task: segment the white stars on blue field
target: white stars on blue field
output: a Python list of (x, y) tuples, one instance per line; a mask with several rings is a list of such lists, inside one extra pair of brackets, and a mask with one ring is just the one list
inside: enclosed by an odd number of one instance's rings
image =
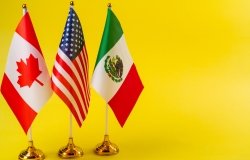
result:
[(76, 58), (81, 51), (82, 51), (84, 43), (84, 39), (82, 29), (79, 18), (78, 17), (74, 10), (71, 7), (70, 10), (68, 17), (67, 22), (65, 26), (63, 36), (61, 40), (60, 46), (59, 46), (62, 51), (71, 59), (72, 59)]

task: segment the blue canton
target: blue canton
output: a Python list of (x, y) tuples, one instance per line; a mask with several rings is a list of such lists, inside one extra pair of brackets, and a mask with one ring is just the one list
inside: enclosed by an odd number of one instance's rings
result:
[(67, 20), (64, 30), (60, 45), (60, 49), (72, 60), (76, 58), (79, 55), (83, 48), (84, 40), (83, 33), (79, 18), (73, 8), (70, 8), (70, 11)]

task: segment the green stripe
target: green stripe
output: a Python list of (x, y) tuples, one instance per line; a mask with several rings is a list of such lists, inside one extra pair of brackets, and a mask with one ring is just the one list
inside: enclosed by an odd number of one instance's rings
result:
[(107, 15), (106, 22), (102, 38), (99, 50), (96, 61), (95, 67), (99, 62), (107, 53), (117, 42), (121, 37), (123, 33), (123, 31), (122, 29), (119, 21), (115, 15), (109, 7), (108, 10)]

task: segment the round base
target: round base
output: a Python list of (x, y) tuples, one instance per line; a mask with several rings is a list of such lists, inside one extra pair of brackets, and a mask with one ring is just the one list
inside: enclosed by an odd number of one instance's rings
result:
[(117, 154), (119, 151), (119, 150), (118, 146), (114, 144), (109, 141), (109, 137), (110, 136), (106, 135), (105, 134), (103, 143), (97, 145), (96, 150), (95, 148), (95, 153), (98, 155), (104, 156), (113, 155)]
[(73, 138), (69, 138), (69, 142), (68, 142), (67, 146), (63, 147), (59, 150), (58, 155), (60, 158), (67, 159), (74, 158), (78, 158), (83, 156), (83, 150), (79, 147), (75, 146), (73, 142)]
[(33, 142), (32, 141), (28, 142), (30, 143), (29, 147), (25, 150), (20, 153), (18, 159), (21, 160), (44, 160), (45, 158), (45, 157), (44, 153), (40, 150), (36, 149), (33, 145)]

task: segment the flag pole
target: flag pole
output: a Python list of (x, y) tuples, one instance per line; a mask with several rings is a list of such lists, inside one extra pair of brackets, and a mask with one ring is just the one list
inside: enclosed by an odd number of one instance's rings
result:
[(69, 137), (68, 144), (60, 149), (58, 153), (58, 156), (61, 158), (65, 159), (78, 158), (83, 156), (83, 151), (80, 147), (76, 146), (75, 145), (73, 141), (73, 136), (72, 129), (73, 127), (72, 122), (72, 118), (73, 116), (70, 110), (69, 119)]
[(28, 148), (20, 153), (18, 157), (19, 159), (20, 160), (25, 160), (32, 159), (43, 160), (45, 159), (45, 155), (44, 154), (41, 150), (35, 148), (33, 143), (32, 132), (32, 125), (29, 129), (27, 134), (28, 138)]
[(113, 155), (117, 154), (119, 151), (119, 149), (117, 145), (111, 142), (110, 142), (109, 138), (108, 121), (108, 110), (109, 112), (108, 104), (106, 104), (105, 119), (105, 133), (103, 142), (97, 145), (95, 149), (95, 153), (98, 155), (104, 156)]
[(109, 131), (108, 130), (108, 104), (106, 104), (106, 110), (105, 114), (106, 112), (105, 117), (105, 135), (108, 135)]
[(72, 131), (72, 113), (70, 111), (69, 122), (69, 138), (73, 138)]
[[(19, 159), (20, 160), (26, 160), (31, 159), (44, 160), (45, 158), (45, 157), (44, 153), (40, 150), (35, 148), (33, 143), (32, 132), (32, 124), (29, 129), (27, 134), (28, 138), (28, 148), (20, 153), (18, 157)], [(27, 7), (27, 5), (25, 4), (22, 5), (23, 12), (23, 16), (28, 12)]]
[[(72, 126), (73, 126), (72, 122), (72, 118), (73, 116), (71, 111), (70, 110), (69, 121), (69, 137), (68, 144), (60, 149), (59, 148), (58, 155), (59, 157), (65, 159), (69, 159), (82, 157), (83, 155), (84, 154), (82, 149), (74, 144), (73, 141)], [(71, 1), (70, 4), (70, 8), (74, 9), (74, 1)]]
[(30, 129), (28, 131), (28, 139), (29, 141), (33, 141), (32, 136), (32, 127), (30, 127)]

